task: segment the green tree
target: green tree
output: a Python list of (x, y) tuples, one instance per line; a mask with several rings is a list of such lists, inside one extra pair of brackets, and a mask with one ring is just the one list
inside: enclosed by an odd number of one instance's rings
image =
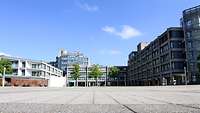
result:
[(74, 67), (71, 73), (72, 77), (76, 80), (76, 86), (78, 86), (78, 79), (80, 76), (80, 65), (79, 64), (75, 64), (73, 65)]
[(116, 67), (114, 66), (110, 68), (109, 69), (109, 75), (108, 73), (109, 77), (114, 78), (118, 76), (116, 75), (118, 75), (120, 70)]
[(9, 60), (5, 59), (0, 59), (0, 75), (3, 75), (4, 69), (5, 67), (6, 69), (5, 73), (8, 74), (12, 74), (12, 64)]
[(96, 85), (97, 87), (98, 79), (98, 78), (102, 76), (103, 74), (100, 69), (99, 65), (93, 65), (90, 69), (90, 74), (89, 72), (90, 77), (94, 78), (96, 81)]
[(118, 70), (120, 69), (114, 66), (110, 68), (109, 67), (109, 72), (108, 76), (115, 79), (117, 78), (117, 86), (118, 84), (118, 75), (120, 70)]

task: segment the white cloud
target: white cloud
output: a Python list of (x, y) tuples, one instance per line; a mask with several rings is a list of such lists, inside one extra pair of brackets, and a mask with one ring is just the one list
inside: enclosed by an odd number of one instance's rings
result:
[(121, 51), (117, 50), (107, 50), (103, 49), (105, 50), (101, 50), (100, 49), (99, 54), (104, 55), (117, 55), (121, 54)]
[(78, 5), (80, 8), (90, 12), (94, 12), (99, 10), (99, 7), (96, 5), (90, 5), (87, 3), (80, 3), (79, 1)]
[(11, 55), (1, 52), (0, 51), (0, 55), (8, 56), (12, 56)]
[(104, 31), (110, 33), (115, 33), (116, 31), (114, 27), (108, 26), (106, 26), (101, 29)]
[(138, 30), (130, 26), (126, 25), (124, 25), (122, 31), (118, 33), (119, 35), (120, 36), (124, 39), (128, 39), (134, 37), (142, 35), (141, 34)]
[(141, 35), (141, 32), (133, 27), (132, 27), (128, 25), (123, 25), (121, 30), (119, 31), (118, 31), (112, 26), (106, 26), (102, 28), (103, 31), (120, 37), (123, 39), (128, 39), (136, 37)]

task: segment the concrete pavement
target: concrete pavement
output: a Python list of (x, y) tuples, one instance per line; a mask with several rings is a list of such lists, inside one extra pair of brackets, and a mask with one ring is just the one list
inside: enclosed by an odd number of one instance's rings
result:
[(0, 113), (47, 113), (67, 113), (65, 112), (72, 113), (200, 113), (200, 86), (153, 86), (151, 87), (92, 87), (84, 88), (86, 87), (60, 88), (0, 88)]

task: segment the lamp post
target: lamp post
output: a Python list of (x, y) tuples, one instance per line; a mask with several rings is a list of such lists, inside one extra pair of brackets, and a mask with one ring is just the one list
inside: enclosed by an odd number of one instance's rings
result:
[(2, 87), (4, 87), (5, 83), (5, 74), (6, 68), (4, 67), (2, 79)]
[(107, 79), (108, 73), (109, 69), (108, 71), (108, 66), (106, 66), (106, 71), (105, 82), (105, 86), (107, 86)]
[(126, 77), (127, 77), (125, 73), (124, 78), (124, 84), (126, 87)]
[(185, 85), (187, 85), (187, 76), (186, 71), (186, 67), (184, 67), (185, 80)]

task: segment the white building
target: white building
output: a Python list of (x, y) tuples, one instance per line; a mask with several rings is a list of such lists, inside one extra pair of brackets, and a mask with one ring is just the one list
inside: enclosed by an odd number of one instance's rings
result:
[(47, 80), (48, 80), (48, 87), (65, 87), (66, 85), (66, 79), (67, 78), (63, 77), (63, 71), (43, 61), (41, 61), (26, 59), (20, 58), (7, 56), (1, 55), (0, 54), (0, 59), (8, 59), (12, 64), (13, 73), (10, 75), (6, 75), (6, 76), (23, 77), (36, 77), (43, 78)]
[[(80, 64), (80, 76), (77, 81), (78, 81), (78, 86), (95, 86), (96, 81), (95, 79), (90, 77), (89, 73), (92, 71), (90, 71), (92, 67), (93, 66), (81, 66)], [(99, 79), (98, 77), (98, 85), (101, 86), (105, 86), (107, 82), (106, 80), (107, 80), (108, 71), (108, 67), (106, 66), (101, 66), (99, 67), (102, 73), (103, 73)], [(76, 81), (74, 79), (71, 75), (72, 72), (74, 68), (73, 66), (67, 66), (67, 85), (70, 86), (75, 86)]]

